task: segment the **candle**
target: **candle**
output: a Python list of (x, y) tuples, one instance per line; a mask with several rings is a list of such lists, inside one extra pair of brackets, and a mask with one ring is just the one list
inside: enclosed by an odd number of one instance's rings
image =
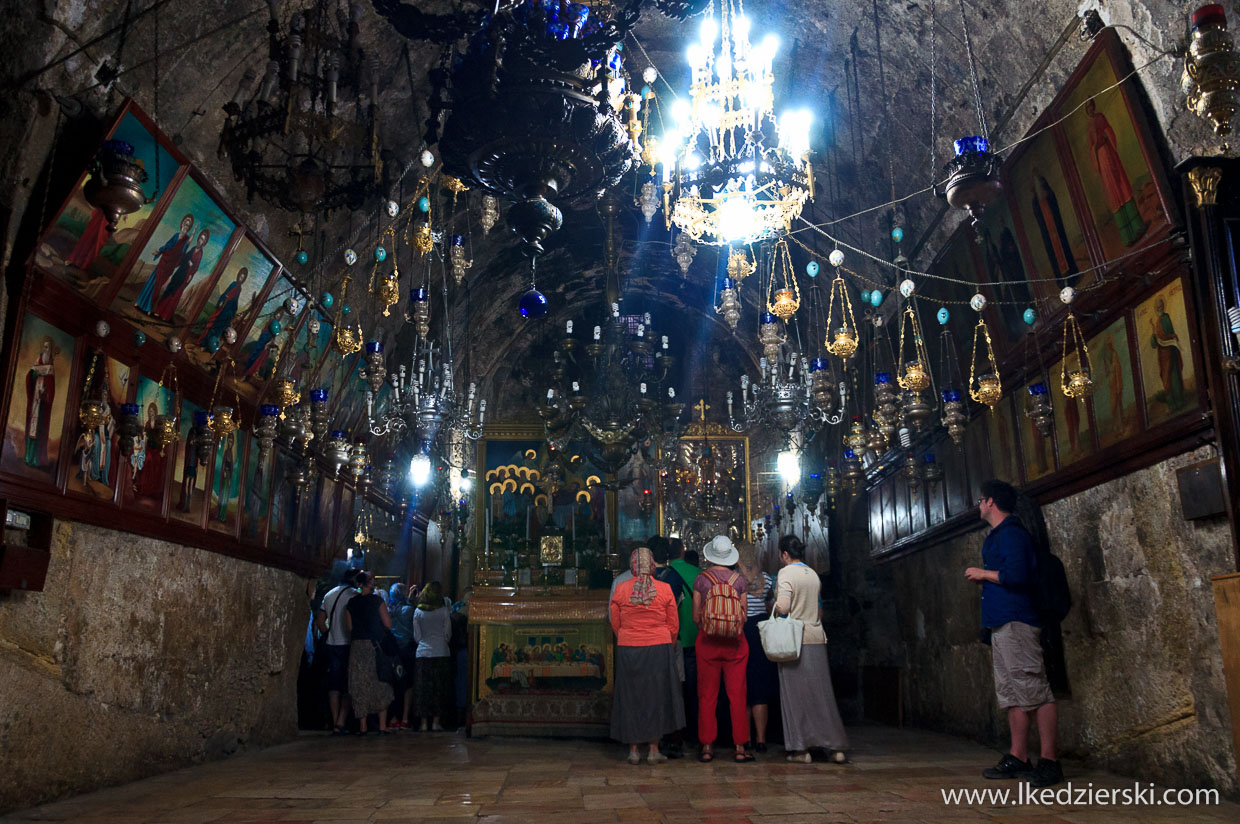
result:
[(639, 386), (639, 390), (642, 395), (645, 395), (647, 391), (647, 385), (645, 382), (641, 382)]
[(573, 332), (573, 320), (568, 320), (566, 324), (566, 333), (571, 336)]
[(601, 338), (601, 327), (596, 325), (593, 329), (593, 338), (597, 343)]
[(644, 324), (639, 324), (637, 327), (637, 331), (636, 333), (638, 338), (641, 338), (645, 336), (645, 328), (646, 328)]
[(668, 394), (669, 400), (675, 400), (675, 391), (674, 387), (668, 387)]
[(581, 390), (579, 382), (573, 380), (572, 385), (572, 390), (574, 394), (579, 394)]
[(651, 314), (648, 312), (644, 314), (643, 320), (646, 325), (650, 325), (652, 321)]
[(661, 341), (663, 350), (667, 350), (669, 347), (669, 340), (668, 336), (664, 335)]

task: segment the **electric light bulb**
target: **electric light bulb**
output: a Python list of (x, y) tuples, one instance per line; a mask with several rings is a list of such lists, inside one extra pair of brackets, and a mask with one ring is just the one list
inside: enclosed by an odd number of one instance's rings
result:
[(702, 46), (708, 47), (712, 47), (718, 34), (718, 27), (712, 15), (703, 20), (700, 31)]
[(732, 19), (732, 28), (734, 41), (743, 41), (747, 40), (750, 28), (750, 22), (746, 16), (742, 15), (738, 15)]
[(787, 111), (779, 117), (779, 137), (780, 145), (794, 157), (801, 157), (809, 151), (809, 134), (812, 115), (807, 109)]
[(720, 233), (725, 240), (732, 241), (742, 241), (750, 239), (756, 233), (757, 225), (757, 216), (754, 211), (752, 203), (747, 195), (737, 193), (723, 198), (718, 210), (718, 217)]
[(779, 474), (786, 484), (792, 486), (798, 483), (801, 475), (800, 458), (799, 453), (789, 450), (778, 452), (777, 459), (777, 469)]
[[(672, 115), (678, 124), (685, 124), (688, 120), (691, 112), (691, 108), (689, 102), (683, 98), (679, 98), (673, 104), (671, 110)], [(665, 135), (664, 140), (669, 141), (675, 144), (679, 144), (679, 139), (670, 135)]]
[(685, 167), (690, 171), (695, 171), (700, 168), (702, 161), (702, 157), (695, 152), (689, 152), (685, 158)]

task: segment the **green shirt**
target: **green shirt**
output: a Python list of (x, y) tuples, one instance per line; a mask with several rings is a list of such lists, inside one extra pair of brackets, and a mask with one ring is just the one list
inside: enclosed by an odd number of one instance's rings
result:
[(679, 637), (682, 647), (691, 647), (695, 646), (698, 629), (693, 620), (693, 585), (701, 570), (682, 559), (671, 560), (668, 565), (681, 576), (685, 583), (685, 596), (679, 606)]

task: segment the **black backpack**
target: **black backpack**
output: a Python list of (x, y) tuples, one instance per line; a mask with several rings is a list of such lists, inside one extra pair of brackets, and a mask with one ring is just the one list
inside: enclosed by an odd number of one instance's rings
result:
[(1031, 595), (1035, 608), (1046, 623), (1061, 623), (1070, 611), (1072, 603), (1065, 567), (1058, 557), (1048, 551), (1037, 554), (1036, 572)]

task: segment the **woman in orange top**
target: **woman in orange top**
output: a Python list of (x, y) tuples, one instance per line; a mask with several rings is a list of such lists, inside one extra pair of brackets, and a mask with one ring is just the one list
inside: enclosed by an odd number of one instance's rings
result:
[(670, 586), (653, 578), (653, 559), (649, 548), (641, 547), (632, 552), (630, 566), (633, 578), (617, 585), (610, 600), (610, 620), (617, 639), (615, 686), (611, 719), (611, 737), (630, 745), (629, 764), (640, 764), (639, 744), (648, 743), (648, 762), (653, 764), (668, 760), (658, 749), (660, 737), (685, 727), (684, 709), (674, 645), (679, 629), (677, 604)]

